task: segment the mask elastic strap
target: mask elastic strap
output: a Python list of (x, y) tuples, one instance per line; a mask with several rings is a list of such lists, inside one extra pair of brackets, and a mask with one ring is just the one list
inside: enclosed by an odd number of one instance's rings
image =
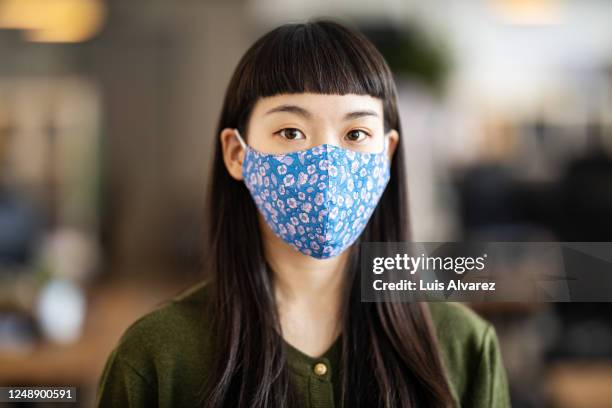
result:
[(234, 133), (242, 147), (246, 150), (247, 149), (247, 145), (246, 143), (240, 134), (238, 130), (239, 129), (234, 129), (235, 131)]
[(389, 132), (386, 132), (384, 136), (384, 148), (383, 153), (386, 154), (387, 154), (388, 150), (390, 136), (389, 138)]

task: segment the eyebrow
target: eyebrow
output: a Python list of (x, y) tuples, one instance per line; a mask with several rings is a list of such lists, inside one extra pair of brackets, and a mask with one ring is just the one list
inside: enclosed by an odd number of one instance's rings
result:
[[(312, 118), (312, 114), (308, 111), (300, 106), (294, 105), (290, 105), (284, 104), (271, 109), (266, 112), (265, 115), (281, 112), (293, 113), (308, 119)], [(344, 120), (348, 120), (355, 119), (368, 116), (377, 117), (379, 116), (378, 113), (372, 110), (362, 110), (360, 111), (355, 111), (345, 114)]]
[(279, 112), (284, 112), (293, 113), (306, 118), (311, 118), (312, 114), (305, 109), (296, 105), (281, 105), (267, 111), (265, 114), (266, 115)]
[(362, 117), (369, 116), (376, 117), (380, 116), (375, 111), (369, 110), (365, 110), (361, 111), (358, 111), (350, 112), (345, 115), (344, 120), (356, 119)]

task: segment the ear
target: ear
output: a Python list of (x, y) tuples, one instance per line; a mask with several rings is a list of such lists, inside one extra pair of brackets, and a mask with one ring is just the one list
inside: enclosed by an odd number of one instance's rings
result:
[(231, 128), (224, 128), (219, 135), (224, 163), (229, 173), (235, 180), (243, 180), (242, 165), (244, 158), (245, 150), (241, 145), (235, 134), (235, 129)]
[(388, 148), (387, 150), (389, 161), (392, 161), (393, 156), (398, 144), (399, 140), (399, 135), (398, 133), (394, 128), (387, 133), (388, 141)]

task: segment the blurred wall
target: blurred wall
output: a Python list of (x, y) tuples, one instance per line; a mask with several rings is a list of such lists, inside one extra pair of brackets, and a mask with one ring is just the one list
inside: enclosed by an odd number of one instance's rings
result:
[(98, 77), (104, 91), (106, 171), (107, 176), (105, 236), (118, 267), (128, 273), (150, 273), (177, 266), (171, 263), (179, 251), (189, 251), (180, 258), (197, 256), (194, 239), (200, 232), (198, 226), (214, 131), (226, 84), (237, 61), (250, 42), (249, 27), (241, 2), (210, 2), (184, 1), (179, 8), (174, 2), (160, 1), (112, 2), (108, 26), (90, 48), (92, 72)]

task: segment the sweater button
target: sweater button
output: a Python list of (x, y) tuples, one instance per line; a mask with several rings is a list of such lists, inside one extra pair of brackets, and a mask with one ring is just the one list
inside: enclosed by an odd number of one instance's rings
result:
[(327, 366), (323, 363), (318, 363), (314, 365), (313, 369), (314, 373), (318, 376), (324, 376), (327, 372)]

